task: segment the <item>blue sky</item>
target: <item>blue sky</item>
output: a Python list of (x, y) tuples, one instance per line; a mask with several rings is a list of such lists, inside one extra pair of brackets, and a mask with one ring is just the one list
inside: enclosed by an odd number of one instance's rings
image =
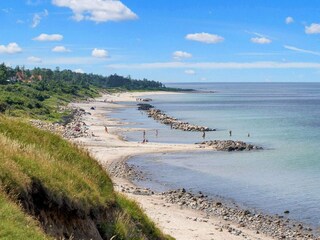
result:
[(31, 68), (36, 66), (52, 68), (70, 69), (76, 71), (108, 75), (114, 73), (125, 75), (130, 75), (134, 78), (146, 78), (166, 82), (235, 82), (240, 81), (259, 82), (301, 82), (320, 81), (320, 1), (314, 0), (281, 0), (223, 0), (175, 0), (164, 0), (158, 1), (142, 0), (11, 0), (0, 2), (0, 61), (12, 66), (21, 65)]

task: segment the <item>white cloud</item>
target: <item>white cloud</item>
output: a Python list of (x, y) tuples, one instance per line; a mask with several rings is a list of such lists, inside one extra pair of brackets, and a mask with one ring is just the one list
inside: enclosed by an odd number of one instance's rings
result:
[(92, 56), (95, 57), (100, 58), (104, 58), (108, 57), (108, 51), (107, 51), (103, 49), (99, 49), (95, 48), (92, 52)]
[(116, 0), (76, 0), (78, 1), (72, 0), (53, 0), (52, 3), (57, 6), (62, 7), (66, 7), (70, 8), (73, 12), (74, 16), (72, 17), (77, 21), (86, 20), (90, 20), (96, 22), (116, 21), (129, 20), (138, 19), (137, 15), (133, 12), (126, 6), (120, 1)]
[(33, 6), (41, 4), (43, 1), (41, 0), (27, 0), (27, 4), (30, 5), (35, 5)]
[(260, 33), (248, 31), (245, 31), (245, 32), (256, 36), (257, 37), (253, 37), (249, 40), (252, 42), (258, 44), (270, 44), (272, 41), (270, 37)]
[(38, 14), (34, 14), (34, 15), (31, 26), (33, 28), (37, 27), (40, 23), (41, 19), (41, 16)]
[(157, 62), (151, 63), (129, 64), (112, 64), (108, 65), (109, 68), (118, 69), (177, 69), (181, 68), (206, 69), (304, 69), (313, 68), (320, 69), (320, 63), (316, 62), (275, 62), (270, 61), (266, 62), (201, 62), (197, 63), (177, 62)]
[(59, 34), (50, 34), (52, 35), (46, 34), (41, 34), (37, 37), (33, 38), (33, 40), (40, 41), (61, 41), (63, 38), (63, 36)]
[(31, 26), (33, 28), (37, 27), (40, 23), (42, 18), (48, 16), (49, 14), (47, 10), (45, 9), (43, 12), (34, 14)]
[(80, 68), (78, 69), (73, 70), (73, 72), (78, 73), (84, 73), (84, 70)]
[(245, 32), (251, 35), (253, 34), (254, 35), (260, 37), (264, 37), (264, 35), (260, 34), (260, 33), (248, 31), (246, 30)]
[(71, 50), (66, 48), (67, 47), (61, 46), (57, 46), (53, 48), (52, 51), (53, 52), (61, 52), (59, 53), (67, 52), (71, 52)]
[(29, 62), (36, 63), (41, 63), (42, 61), (42, 59), (38, 57), (33, 56), (29, 56), (31, 57), (27, 57), (29, 58), (27, 59)]
[(313, 22), (310, 26), (306, 26), (305, 29), (305, 33), (308, 34), (319, 34), (320, 32), (320, 24), (314, 23)]
[(185, 69), (185, 74), (192, 75), (196, 74), (196, 72), (194, 70), (190, 69), (186, 70)]
[(201, 42), (209, 44), (213, 44), (218, 43), (224, 41), (224, 38), (220, 36), (215, 34), (211, 34), (202, 32), (202, 33), (187, 34), (185, 38), (189, 40)]
[(268, 44), (272, 42), (269, 38), (263, 37), (253, 37), (255, 38), (251, 38), (251, 42), (258, 44)]
[(303, 49), (292, 46), (284, 45), (284, 49), (285, 47), (286, 49), (298, 52), (311, 54), (320, 56), (320, 52), (319, 52), (308, 50)]
[(10, 43), (6, 46), (4, 45), (0, 45), (0, 54), (2, 53), (13, 54), (22, 52), (22, 49), (17, 43), (13, 42), (14, 43)]
[(292, 17), (288, 16), (285, 20), (286, 25), (287, 24), (290, 24), (294, 22), (294, 19)]
[(12, 10), (12, 8), (4, 8), (2, 9), (1, 10), (1, 11), (7, 14), (11, 12)]
[(175, 51), (172, 55), (174, 59), (179, 60), (185, 59), (187, 58), (191, 58), (192, 56), (193, 55), (187, 52), (181, 51)]

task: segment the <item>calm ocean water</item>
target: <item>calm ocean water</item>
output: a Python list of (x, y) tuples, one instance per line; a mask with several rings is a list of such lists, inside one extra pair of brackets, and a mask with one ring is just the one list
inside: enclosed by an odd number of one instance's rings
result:
[[(202, 191), (211, 196), (221, 196), (235, 201), (248, 207), (275, 214), (283, 214), (284, 209), (290, 211), (289, 217), (303, 221), (316, 226), (320, 226), (320, 94), (320, 84), (316, 83), (220, 83), (198, 84), (171, 84), (167, 86), (217, 91), (213, 93), (199, 93), (150, 96), (154, 100), (152, 104), (168, 113), (167, 114), (192, 123), (217, 128), (218, 131), (206, 134), (206, 140), (215, 139), (229, 139), (228, 130), (232, 130), (233, 135), (230, 139), (250, 142), (265, 147), (264, 151), (233, 153), (219, 152), (165, 154), (157, 154), (133, 158), (129, 163), (137, 165), (146, 172), (152, 181), (141, 182), (138, 184), (161, 190), (172, 188), (183, 187), (195, 191)], [(201, 133), (193, 133), (170, 129), (141, 114), (134, 106), (125, 110), (119, 110), (114, 116), (132, 123), (129, 127), (141, 127), (149, 129), (146, 134), (149, 141), (178, 143), (194, 143), (202, 140)], [(127, 139), (133, 141), (142, 141), (142, 131), (126, 134)], [(159, 129), (159, 136), (155, 137), (155, 129)], [(246, 137), (249, 132), (250, 138)]]

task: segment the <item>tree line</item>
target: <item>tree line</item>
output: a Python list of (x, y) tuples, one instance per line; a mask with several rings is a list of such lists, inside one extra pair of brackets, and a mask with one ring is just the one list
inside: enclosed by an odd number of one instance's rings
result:
[(26, 69), (18, 66), (14, 68), (6, 66), (5, 64), (0, 64), (0, 113), (7, 114), (13, 116), (25, 116), (51, 120), (58, 120), (68, 113), (60, 108), (69, 102), (75, 99), (85, 99), (98, 96), (99, 91), (104, 90), (112, 91), (127, 90), (171, 90), (158, 81), (151, 81), (146, 79), (140, 80), (131, 79), (131, 76), (125, 77), (115, 74), (108, 76), (104, 76), (96, 74), (79, 73), (69, 70), (61, 70), (57, 68), (54, 70), (43, 68)]
[(32, 83), (37, 81), (42, 81), (46, 83), (53, 81), (59, 83), (63, 82), (69, 85), (76, 85), (84, 87), (90, 85), (95, 86), (101, 88), (121, 88), (129, 90), (159, 89), (166, 88), (161, 82), (150, 80), (145, 79), (139, 80), (133, 79), (129, 76), (126, 77), (115, 74), (108, 76), (104, 76), (97, 74), (89, 73), (91, 74), (84, 73), (80, 73), (69, 70), (60, 70), (58, 67), (54, 70), (49, 69), (45, 68), (41, 68), (37, 67), (31, 70), (23, 68), (18, 66), (14, 68), (7, 66), (3, 63), (4, 64), (0, 64), (0, 85), (8, 84), (17, 82), (21, 82)]

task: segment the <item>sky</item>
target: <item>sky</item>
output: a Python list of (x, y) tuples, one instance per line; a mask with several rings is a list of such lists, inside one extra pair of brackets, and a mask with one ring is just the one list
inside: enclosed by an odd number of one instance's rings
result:
[(0, 61), (13, 68), (17, 65), (29, 68), (38, 67), (68, 69), (78, 72), (95, 73), (104, 75), (117, 74), (139, 79), (145, 78), (165, 82), (320, 82), (320, 1), (316, 0), (200, 0), (75, 0), (0, 0)]

